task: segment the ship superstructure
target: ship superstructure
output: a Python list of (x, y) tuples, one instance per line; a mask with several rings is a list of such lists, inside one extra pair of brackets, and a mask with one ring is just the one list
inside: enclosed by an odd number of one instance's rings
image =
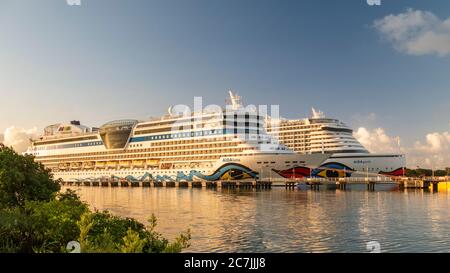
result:
[(274, 122), (269, 118), (266, 120), (267, 132), (291, 149), (300, 154), (329, 154), (330, 156), (322, 165), (313, 172), (313, 176), (326, 177), (340, 177), (378, 175), (399, 176), (404, 175), (406, 164), (406, 160), (404, 155), (400, 153), (396, 154), (374, 154), (369, 152), (353, 135), (353, 130), (344, 123), (337, 119), (329, 118), (325, 117), (324, 113), (313, 108), (311, 118), (291, 120), (287, 119), (279, 119)]
[(369, 153), (366, 149), (353, 135), (353, 130), (344, 123), (336, 119), (326, 118), (322, 111), (316, 111), (313, 107), (312, 111), (314, 115), (310, 118), (296, 120), (282, 119), (277, 123), (267, 122), (267, 131), (279, 138), (281, 142), (295, 151), (295, 152), (304, 154), (325, 153)]
[(301, 168), (311, 170), (319, 165), (330, 156), (324, 154), (306, 155), (297, 154), (265, 132), (265, 117), (256, 111), (244, 108), (240, 102), (239, 97), (235, 94), (230, 105), (218, 111), (202, 111), (178, 115), (171, 112), (161, 117), (144, 121), (132, 120), (121, 120), (109, 122), (98, 128), (88, 128), (77, 121), (52, 125), (45, 128), (43, 136), (33, 141), (27, 152), (35, 156), (36, 160), (52, 170), (55, 177), (68, 181), (97, 179), (106, 177), (133, 180), (153, 179), (154, 180), (179, 181), (270, 178), (283, 177), (280, 172), (293, 168)]

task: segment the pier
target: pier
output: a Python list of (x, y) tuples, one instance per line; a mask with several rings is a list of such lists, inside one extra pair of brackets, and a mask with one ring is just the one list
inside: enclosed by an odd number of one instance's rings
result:
[(184, 188), (202, 188), (215, 189), (219, 188), (234, 189), (270, 189), (273, 187), (283, 187), (288, 190), (301, 189), (309, 189), (314, 191), (318, 191), (322, 189), (336, 189), (345, 191), (359, 185), (359, 188), (365, 187), (369, 191), (376, 191), (382, 185), (388, 185), (402, 189), (430, 189), (437, 191), (440, 182), (448, 181), (448, 179), (440, 177), (415, 178), (378, 176), (376, 177), (358, 177), (336, 178), (311, 178), (289, 179), (240, 180), (201, 181), (132, 181), (124, 179), (103, 179), (87, 181), (62, 181), (61, 184), (65, 186), (111, 187), (161, 187)]
[(448, 177), (425, 177), (423, 178), (411, 178), (403, 179), (400, 184), (401, 188), (406, 189), (428, 189), (431, 187), (434, 193), (438, 191), (439, 183), (443, 183), (449, 181)]
[(449, 179), (445, 177), (431, 177), (417, 178), (399, 177), (377, 176), (371, 177), (358, 177), (336, 178), (303, 178), (291, 180), (284, 179), (272, 180), (272, 186), (277, 187), (284, 187), (287, 189), (293, 189), (303, 185), (303, 188), (310, 188), (311, 190), (332, 189), (346, 190), (358, 185), (366, 187), (368, 191), (375, 191), (380, 185), (394, 186), (398, 186), (399, 189), (428, 189), (431, 187), (432, 191), (437, 191), (439, 183), (449, 181)]
[(206, 188), (215, 189), (219, 188), (236, 189), (269, 189), (273, 186), (271, 181), (247, 180), (233, 180), (211, 181), (136, 181), (109, 179), (101, 179), (103, 180), (87, 181), (63, 181), (60, 183), (64, 186), (77, 186), (100, 187), (162, 187), (185, 188)]

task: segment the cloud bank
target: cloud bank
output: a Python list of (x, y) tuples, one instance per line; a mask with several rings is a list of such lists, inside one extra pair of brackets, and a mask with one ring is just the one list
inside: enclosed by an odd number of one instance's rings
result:
[(441, 168), (450, 167), (450, 133), (446, 131), (447, 132), (436, 132), (430, 133), (426, 135), (425, 140), (421, 141), (417, 141), (414, 146), (410, 151), (408, 155), (410, 156), (409, 162), (414, 166), (419, 166), (425, 168), (430, 168), (437, 167)]
[(18, 128), (13, 126), (6, 129), (3, 135), (3, 143), (4, 145), (13, 147), (16, 152), (21, 153), (26, 151), (30, 143), (30, 138), (32, 138), (36, 137), (37, 128), (30, 129)]
[(354, 132), (354, 137), (372, 153), (401, 153), (406, 154), (407, 164), (408, 168), (417, 168), (417, 167), (433, 169), (450, 167), (450, 132), (435, 132), (427, 134), (424, 139), (416, 141), (413, 145), (408, 147), (402, 146), (400, 137), (396, 136), (389, 136), (383, 128), (379, 128), (370, 130), (364, 127), (361, 127)]
[(387, 135), (383, 128), (378, 128), (371, 130), (364, 127), (360, 127), (357, 131), (354, 132), (354, 137), (367, 149), (373, 153), (396, 153), (403, 152), (400, 147), (400, 137), (394, 137)]
[(432, 54), (440, 56), (445, 56), (450, 54), (450, 17), (446, 19), (441, 19), (431, 12), (418, 10), (408, 9), (405, 13), (401, 13), (396, 15), (391, 14), (381, 19), (375, 20), (373, 25), (384, 38), (391, 42), (396, 49), (407, 54), (414, 55), (423, 55)]

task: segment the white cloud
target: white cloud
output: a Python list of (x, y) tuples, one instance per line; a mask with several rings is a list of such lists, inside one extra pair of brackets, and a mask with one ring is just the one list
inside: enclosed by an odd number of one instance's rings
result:
[(435, 132), (427, 134), (422, 141), (417, 141), (412, 145), (399, 147), (400, 137), (389, 136), (383, 128), (379, 128), (370, 130), (364, 127), (360, 127), (354, 134), (355, 138), (371, 152), (374, 153), (399, 153), (406, 154), (407, 166), (410, 168), (415, 168), (418, 166), (429, 169), (433, 168), (438, 169), (438, 168), (442, 169), (450, 166), (450, 132)]
[(383, 128), (378, 128), (371, 130), (364, 127), (360, 127), (355, 133), (354, 131), (354, 137), (368, 150), (373, 153), (397, 153), (401, 152), (399, 147), (400, 141), (400, 137), (394, 137), (387, 135)]
[(415, 146), (416, 150), (423, 152), (430, 153), (435, 153), (439, 152), (443, 150), (448, 150), (450, 146), (450, 136), (449, 132), (445, 132), (441, 133), (436, 132), (434, 133), (427, 134), (426, 139), (426, 144), (423, 144), (419, 141), (416, 142)]
[(450, 167), (450, 132), (434, 132), (426, 135), (426, 136), (424, 141), (417, 141), (414, 146), (409, 150), (410, 163), (416, 166), (420, 166), (426, 168), (441, 168)]
[(3, 143), (7, 146), (12, 146), (16, 152), (21, 153), (26, 151), (30, 143), (30, 138), (32, 138), (36, 136), (37, 128), (29, 129), (17, 128), (13, 126), (6, 129), (3, 136), (4, 138)]
[(374, 22), (374, 26), (385, 38), (391, 42), (396, 49), (402, 52), (413, 55), (418, 55), (435, 54), (440, 56), (444, 56), (450, 53), (450, 18), (443, 20), (438, 17), (431, 12), (418, 10), (408, 9), (405, 13), (401, 13), (396, 15), (391, 14)]

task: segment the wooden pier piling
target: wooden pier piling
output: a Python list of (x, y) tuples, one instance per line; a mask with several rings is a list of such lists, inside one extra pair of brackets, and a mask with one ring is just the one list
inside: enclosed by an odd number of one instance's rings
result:
[(338, 182), (338, 186), (339, 190), (343, 190), (343, 191), (347, 190), (347, 182), (343, 181), (339, 181), (341, 182)]
[(369, 182), (368, 181), (367, 186), (368, 191), (375, 191), (375, 184), (377, 183), (373, 182)]
[(174, 184), (176, 183), (172, 181), (168, 181), (167, 183), (166, 181), (166, 187), (170, 187), (173, 188), (177, 185)]
[(285, 184), (285, 188), (288, 189), (294, 189), (296, 186), (297, 182), (295, 181), (286, 181)]

